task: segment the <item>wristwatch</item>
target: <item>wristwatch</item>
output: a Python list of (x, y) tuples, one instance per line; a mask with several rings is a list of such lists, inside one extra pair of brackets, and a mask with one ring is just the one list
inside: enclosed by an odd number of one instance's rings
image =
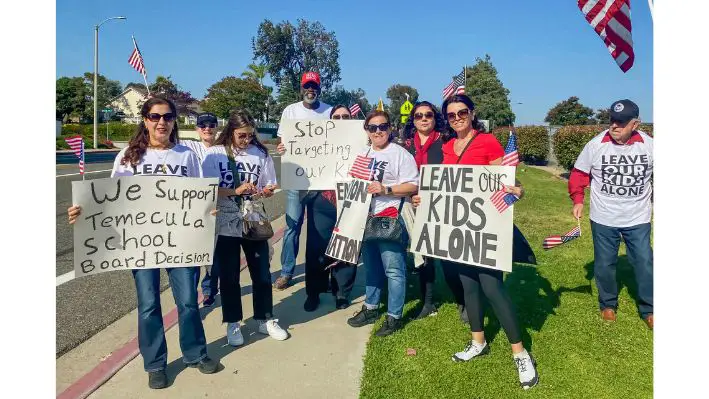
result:
[(393, 192), (391, 187), (389, 186), (385, 186), (385, 195), (392, 195)]

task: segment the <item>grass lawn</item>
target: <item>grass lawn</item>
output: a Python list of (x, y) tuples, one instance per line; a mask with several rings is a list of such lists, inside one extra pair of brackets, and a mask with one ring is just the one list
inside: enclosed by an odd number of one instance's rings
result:
[[(408, 276), (407, 301), (404, 312), (405, 328), (385, 339), (372, 335), (367, 346), (360, 396), (364, 398), (652, 398), (653, 352), (653, 334), (639, 317), (634, 299), (635, 281), (622, 244), (618, 268), (618, 277), (621, 287), (617, 322), (609, 324), (600, 319), (595, 284), (592, 280), (593, 252), (588, 213), (588, 194), (580, 238), (548, 251), (542, 250), (544, 236), (564, 233), (574, 227), (566, 182), (542, 170), (521, 165), (516, 174), (527, 190), (525, 197), (514, 206), (515, 222), (528, 239), (537, 257), (537, 267), (515, 264), (512, 272), (506, 275), (505, 284), (517, 308), (525, 346), (536, 359), (540, 378), (538, 386), (526, 391), (520, 388), (507, 337), (489, 307), (486, 312), (485, 334), (492, 351), (489, 355), (464, 363), (453, 363), (450, 355), (462, 350), (470, 339), (469, 327), (460, 321), (450, 293), (439, 270), (436, 276), (436, 301), (440, 304), (438, 315), (419, 321), (412, 321), (420, 308), (418, 276)], [(406, 356), (407, 347), (416, 349), (416, 356)], [(381, 317), (373, 331), (383, 323)]]

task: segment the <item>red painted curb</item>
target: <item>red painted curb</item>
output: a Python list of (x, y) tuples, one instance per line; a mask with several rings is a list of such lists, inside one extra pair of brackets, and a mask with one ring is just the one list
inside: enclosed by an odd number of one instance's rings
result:
[[(56, 397), (59, 399), (84, 399), (96, 390), (106, 382), (139, 354), (138, 342), (138, 338), (134, 337), (120, 348), (114, 351), (106, 358), (102, 360), (99, 364), (86, 374), (67, 388)], [(176, 308), (166, 314), (163, 318), (164, 329), (166, 332), (178, 322), (177, 312)], [(270, 245), (275, 245), (284, 235), (285, 227), (277, 231), (269, 241)], [(246, 267), (245, 262), (245, 257), (242, 255), (240, 262), (245, 265), (239, 270), (243, 271)], [(198, 294), (198, 304), (202, 303), (204, 298), (200, 291)]]

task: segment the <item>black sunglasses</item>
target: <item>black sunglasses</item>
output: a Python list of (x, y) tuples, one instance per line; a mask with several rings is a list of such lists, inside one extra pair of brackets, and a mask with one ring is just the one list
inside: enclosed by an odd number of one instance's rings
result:
[(302, 86), (304, 90), (305, 89), (311, 89), (316, 91), (319, 89), (319, 85), (317, 83), (311, 82), (307, 82), (306, 84)]
[(457, 114), (452, 112), (447, 113), (447, 119), (450, 121), (456, 120), (456, 114), (458, 118), (463, 119), (467, 117), (470, 113), (470, 110), (466, 108), (467, 109), (462, 109), (457, 112)]
[(201, 123), (196, 125), (198, 126), (196, 127), (203, 129), (208, 127), (209, 128), (216, 128), (217, 126), (217, 124), (215, 123)]
[(430, 112), (422, 113), (415, 113), (414, 115), (414, 119), (416, 120), (427, 119), (431, 119), (434, 117), (434, 113), (429, 111)]
[(241, 133), (236, 135), (236, 138), (240, 140), (251, 140), (254, 136), (254, 134), (252, 133)]
[(379, 130), (383, 132), (387, 132), (390, 127), (390, 123), (383, 123), (379, 125), (375, 125), (369, 124), (371, 125), (366, 125), (365, 128), (369, 133), (376, 133), (378, 129)]
[(162, 117), (166, 122), (171, 122), (175, 120), (176, 116), (175, 114), (171, 113), (162, 114), (156, 113), (149, 113), (146, 118), (152, 122), (159, 122)]
[(347, 120), (351, 119), (351, 116), (347, 114), (341, 114), (336, 115), (333, 115), (332, 119), (338, 120), (342, 119), (343, 120)]

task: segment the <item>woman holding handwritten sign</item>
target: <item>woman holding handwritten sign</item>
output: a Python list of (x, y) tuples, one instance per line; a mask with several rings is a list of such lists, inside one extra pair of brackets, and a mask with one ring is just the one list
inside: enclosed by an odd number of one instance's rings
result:
[[(367, 192), (373, 195), (369, 219), (375, 217), (382, 218), (382, 224), (372, 224), (368, 221), (362, 248), (362, 257), (366, 273), (366, 298), (361, 310), (347, 321), (352, 327), (359, 327), (372, 323), (377, 320), (381, 293), (385, 282), (388, 283), (388, 294), (387, 315), (383, 326), (376, 332), (376, 336), (387, 336), (402, 328), (402, 320), (406, 283), (406, 252), (408, 236), (400, 215), (404, 200), (417, 192), (419, 173), (414, 157), (402, 147), (392, 142), (390, 117), (388, 113), (381, 111), (372, 111), (365, 119), (364, 126), (372, 145), (359, 154), (360, 158), (368, 159), (369, 170), (363, 176), (350, 172), (355, 177), (364, 178), (371, 181), (368, 185)], [(400, 224), (401, 236), (394, 240), (381, 234), (384, 229), (387, 219)]]
[(220, 275), (223, 322), (227, 323), (227, 341), (230, 346), (243, 346), (244, 340), (240, 324), (243, 318), (240, 279), (240, 265), (241, 251), (243, 248), (252, 282), (254, 319), (258, 322), (258, 331), (277, 340), (284, 340), (288, 338), (288, 333), (280, 327), (272, 315), (273, 305), (270, 270), (269, 245), (267, 240), (249, 240), (242, 237), (243, 225), (242, 203), (246, 200), (272, 196), (277, 186), (276, 175), (273, 160), (268, 154), (267, 148), (257, 139), (255, 121), (246, 111), (238, 110), (233, 112), (214, 146), (207, 151), (202, 164), (205, 177), (216, 177), (220, 178), (219, 189), (217, 224), (217, 242), (215, 252), (215, 262), (220, 265)]
[[(138, 175), (165, 175), (179, 177), (203, 177), (197, 155), (188, 148), (178, 144), (177, 109), (172, 101), (157, 96), (145, 101), (141, 109), (142, 120), (127, 147), (120, 151), (114, 162), (111, 177)], [(140, 352), (143, 358), (145, 371), (149, 373), (149, 387), (153, 389), (167, 388), (167, 377), (165, 371), (167, 360), (167, 346), (165, 338), (160, 300), (160, 268), (132, 270), (136, 287), (138, 307), (138, 341)], [(178, 322), (183, 360), (189, 367), (197, 367), (203, 374), (210, 374), (217, 371), (218, 363), (208, 357), (205, 336), (197, 301), (197, 289), (200, 271), (199, 267), (180, 267), (178, 268), (166, 268), (178, 312)], [(81, 213), (81, 208), (76, 205), (68, 209), (69, 224), (73, 224)]]
[[(489, 346), (485, 339), (483, 330), (484, 310), (481, 294), (484, 294), (490, 303), (507, 336), (512, 348), (513, 358), (518, 370), (520, 384), (525, 390), (537, 384), (538, 376), (533, 359), (523, 346), (520, 326), (511, 300), (504, 287), (502, 271), (442, 260), (442, 267), (457, 271), (464, 290), (464, 299), (473, 338), (463, 351), (455, 353), (452, 358), (455, 362), (466, 361), (489, 353)], [(449, 127), (443, 135), (443, 164), (484, 165), (500, 165), (504, 154), (503, 148), (492, 134), (484, 132), (484, 125), (477, 119), (473, 101), (465, 95), (453, 95), (442, 104), (442, 111), (448, 121)], [(522, 197), (523, 191), (520, 186), (507, 186), (506, 191)], [(413, 196), (413, 206), (420, 204), (420, 196)]]

